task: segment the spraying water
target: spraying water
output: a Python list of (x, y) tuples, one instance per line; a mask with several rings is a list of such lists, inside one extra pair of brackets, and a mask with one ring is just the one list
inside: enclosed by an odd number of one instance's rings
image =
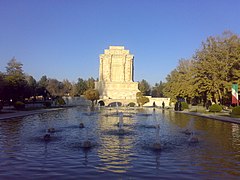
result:
[(156, 141), (153, 145), (153, 148), (156, 149), (161, 149), (160, 136), (160, 122), (157, 117), (155, 111), (155, 110), (154, 108), (152, 115), (153, 119), (156, 123)]

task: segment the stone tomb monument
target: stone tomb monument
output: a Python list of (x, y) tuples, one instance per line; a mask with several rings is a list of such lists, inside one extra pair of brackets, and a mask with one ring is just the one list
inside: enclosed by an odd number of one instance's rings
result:
[(110, 46), (109, 49), (104, 50), (104, 54), (100, 54), (99, 75), (99, 81), (95, 85), (96, 89), (100, 92), (100, 99), (106, 103), (105, 105), (111, 101), (118, 100), (118, 102), (122, 102), (124, 104), (131, 102), (136, 102), (136, 93), (139, 92), (138, 87), (138, 82), (133, 82), (134, 68), (134, 57), (129, 51), (124, 49), (124, 46)]

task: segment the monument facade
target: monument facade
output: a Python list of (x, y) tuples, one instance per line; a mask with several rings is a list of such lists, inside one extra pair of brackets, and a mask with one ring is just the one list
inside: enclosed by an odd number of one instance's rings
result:
[(110, 46), (109, 49), (104, 50), (104, 54), (100, 54), (99, 73), (99, 81), (95, 85), (96, 89), (100, 92), (100, 98), (103, 100), (112, 99), (122, 101), (120, 100), (124, 100), (127, 102), (136, 102), (136, 93), (139, 92), (138, 87), (138, 83), (134, 81), (134, 56), (127, 50), (122, 46)]

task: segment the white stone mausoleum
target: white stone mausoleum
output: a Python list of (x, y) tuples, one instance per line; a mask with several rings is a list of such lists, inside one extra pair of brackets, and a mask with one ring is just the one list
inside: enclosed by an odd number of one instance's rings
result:
[[(110, 46), (109, 49), (104, 50), (104, 54), (100, 54), (99, 73), (99, 81), (95, 83), (95, 89), (99, 90), (100, 97), (100, 101), (104, 102), (105, 106), (113, 102), (119, 102), (123, 105), (127, 105), (132, 102), (136, 104), (136, 93), (139, 92), (138, 87), (138, 82), (134, 82), (134, 56), (127, 50), (122, 46)], [(159, 105), (161, 98), (154, 98), (156, 105)], [(164, 101), (171, 100), (168, 98), (164, 98)], [(170, 102), (165, 102), (166, 106)], [(151, 101), (151, 97), (147, 97), (150, 99), (150, 103)]]
[(110, 46), (109, 49), (106, 49), (103, 54), (100, 55), (99, 71), (99, 81), (95, 83), (95, 88), (99, 91), (100, 95), (100, 99), (104, 101), (105, 105), (106, 105), (113, 101), (120, 102), (123, 104), (127, 104), (131, 102), (136, 103), (136, 93), (139, 92), (138, 87), (138, 83), (133, 81), (134, 73), (134, 56), (127, 50), (122, 46)]

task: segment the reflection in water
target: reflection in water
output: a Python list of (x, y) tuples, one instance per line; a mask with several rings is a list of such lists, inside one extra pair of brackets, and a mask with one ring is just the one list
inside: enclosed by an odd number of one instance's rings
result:
[[(123, 179), (129, 178), (136, 179), (140, 178), (145, 179), (155, 178), (164, 179), (189, 179), (197, 177), (204, 179), (237, 179), (240, 175), (239, 163), (240, 159), (240, 129), (239, 125), (212, 120), (199, 117), (176, 113), (170, 110), (162, 110), (156, 109), (157, 123), (152, 114), (153, 108), (136, 109), (134, 108), (125, 108), (119, 107), (119, 112), (123, 112), (123, 124), (124, 134), (118, 134), (118, 126), (119, 118), (116, 114), (116, 108), (112, 108), (111, 113), (109, 108), (101, 108), (99, 113), (93, 112), (87, 114), (87, 107), (76, 107), (54, 112), (45, 113), (40, 115), (34, 115), (22, 118), (5, 121), (0, 121), (0, 179), (13, 179), (17, 177), (20, 179), (25, 179), (33, 176), (38, 179), (59, 179), (63, 178), (70, 179), (75, 179), (79, 177), (83, 179), (95, 178), (104, 179), (112, 178)], [(194, 130), (201, 141), (196, 144), (189, 144), (187, 141), (190, 136), (181, 132), (187, 128), (192, 118), (194, 118)], [(52, 139), (46, 143), (43, 139), (43, 135), (49, 127), (55, 127), (55, 132), (51, 134)], [(149, 147), (156, 141), (158, 137), (160, 137), (162, 147), (161, 151), (157, 151)], [(81, 148), (82, 142), (87, 139), (95, 145), (88, 149)], [(159, 133), (156, 128), (156, 123), (160, 125)], [(79, 128), (80, 123), (84, 123), (84, 128)], [(115, 116), (108, 115), (115, 113)], [(157, 138), (155, 134), (160, 134)]]
[(5, 153), (13, 158), (14, 156), (14, 152), (18, 152), (20, 150), (21, 146), (21, 139), (19, 138), (21, 135), (22, 121), (19, 119), (14, 119), (10, 120), (4, 121), (1, 122), (0, 131), (0, 151), (2, 151)]
[(239, 125), (235, 124), (232, 124), (232, 131), (233, 145), (238, 143), (239, 145), (240, 141), (240, 130)]
[[(123, 125), (118, 124), (119, 123), (123, 124), (123, 120), (126, 124), (125, 128), (130, 127), (128, 126), (132, 124), (132, 119), (128, 117), (123, 117), (120, 113), (120, 118), (122, 118), (121, 122), (118, 121), (119, 117), (111, 116), (106, 117), (104, 116), (101, 117), (99, 122), (100, 122), (99, 126), (100, 126), (101, 131), (106, 132), (105, 135), (100, 137), (100, 142), (105, 145), (98, 149), (98, 154), (101, 160), (101, 166), (98, 166), (99, 170), (109, 171), (117, 173), (123, 173), (127, 171), (128, 169), (132, 167), (131, 164), (130, 158), (134, 141), (134, 136), (130, 136), (126, 134), (122, 135), (118, 133), (118, 128), (121, 128), (119, 127), (120, 125), (123, 129)], [(115, 131), (111, 131), (111, 129), (115, 129)], [(116, 126), (117, 123), (119, 126)], [(110, 132), (112, 133), (107, 133)]]

